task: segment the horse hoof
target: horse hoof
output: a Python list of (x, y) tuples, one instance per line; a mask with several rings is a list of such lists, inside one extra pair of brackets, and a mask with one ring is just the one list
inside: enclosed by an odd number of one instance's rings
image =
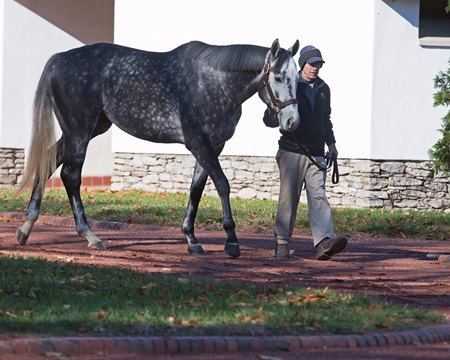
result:
[(107, 248), (103, 243), (102, 241), (98, 241), (90, 244), (88, 244), (88, 248), (93, 248), (99, 250), (106, 250)]
[(197, 245), (189, 245), (188, 247), (188, 251), (190, 254), (199, 255), (205, 255), (206, 253), (202, 246), (199, 244)]
[(16, 238), (20, 245), (25, 245), (28, 239), (28, 235), (27, 235), (21, 231), (20, 227), (19, 229), (16, 230)]
[(224, 251), (230, 256), (234, 258), (236, 258), (240, 256), (240, 249), (239, 244), (225, 244)]

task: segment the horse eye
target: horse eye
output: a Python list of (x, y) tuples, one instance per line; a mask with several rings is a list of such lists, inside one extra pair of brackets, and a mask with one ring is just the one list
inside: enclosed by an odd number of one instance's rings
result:
[(281, 76), (277, 75), (275, 75), (274, 78), (276, 82), (280, 82), (280, 84), (283, 80)]

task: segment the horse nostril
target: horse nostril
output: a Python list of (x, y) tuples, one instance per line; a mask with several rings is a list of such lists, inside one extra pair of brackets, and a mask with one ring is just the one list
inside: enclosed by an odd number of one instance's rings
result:
[(291, 119), (290, 117), (286, 123), (287, 129), (289, 130), (293, 127), (294, 119), (292, 116)]

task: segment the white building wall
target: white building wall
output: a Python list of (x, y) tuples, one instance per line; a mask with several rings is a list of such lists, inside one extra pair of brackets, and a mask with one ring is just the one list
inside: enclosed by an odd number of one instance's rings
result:
[[(2, 102), (3, 94), (3, 85), (2, 87), (3, 81), (4, 68), (3, 63), (3, 46), (0, 45), (0, 147), (1, 145), (3, 122), (1, 116), (1, 115), (3, 111), (3, 100)], [(5, 6), (4, 2), (0, 2), (0, 44), (1, 44), (4, 38), (4, 16)]]
[(14, 1), (7, 0), (3, 2), (5, 11), (3, 45), (3, 71), (2, 120), (3, 125), (0, 146), (5, 147), (16, 147), (27, 148), (29, 141), (32, 125), (32, 106), (35, 90), (41, 73), (48, 58), (56, 52), (65, 50), (81, 45), (81, 43), (24, 7)]
[[(275, 38), (279, 38), (281, 45), (287, 49), (298, 38), (302, 46), (312, 44), (320, 48), (326, 62), (320, 74), (332, 88), (332, 117), (341, 157), (370, 157), (371, 103), (372, 91), (374, 20), (374, 0), (315, 0), (312, 10), (310, 0), (285, 0), (277, 11), (272, 6), (258, 0), (229, 0), (225, 2), (200, 0), (152, 2), (144, 0), (115, 0), (115, 43), (155, 51), (168, 51), (183, 43), (193, 40), (200, 40), (211, 44), (222, 45), (238, 43), (259, 45), (269, 47)], [(261, 121), (265, 106), (256, 95), (244, 104), (242, 116), (234, 136), (226, 145), (224, 155), (260, 155), (274, 156), (279, 136), (278, 130), (266, 128)], [(153, 144), (130, 137), (115, 127), (113, 131), (112, 148), (114, 152), (187, 153), (183, 145)]]
[(428, 159), (427, 150), (432, 147), (441, 135), (437, 130), (441, 127), (441, 119), (448, 110), (442, 107), (438, 108), (433, 107), (434, 84), (433, 79), (440, 71), (447, 69), (450, 56), (450, 49), (442, 47), (420, 47), (418, 35), (419, 23), (419, 0), (379, 0), (376, 1), (375, 18), (374, 59), (371, 142), (370, 158), (375, 159), (389, 159), (424, 160)]
[[(80, 41), (31, 11), (26, 7), (12, 0), (0, 0), (0, 33), (1, 37), (0, 52), (0, 147), (9, 148), (21, 148), (28, 149), (32, 126), (32, 107), (34, 95), (38, 81), (47, 60), (55, 53), (83, 45)], [(83, 169), (83, 176), (106, 175), (112, 174), (111, 137), (107, 135), (93, 140), (90, 146), (86, 163)]]

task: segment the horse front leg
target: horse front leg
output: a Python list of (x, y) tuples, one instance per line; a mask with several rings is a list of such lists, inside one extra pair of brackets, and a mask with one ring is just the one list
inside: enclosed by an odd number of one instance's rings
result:
[(230, 256), (235, 258), (240, 256), (240, 249), (239, 244), (235, 230), (235, 223), (232, 214), (231, 206), (230, 201), (230, 188), (229, 183), (222, 171), (221, 167), (219, 171), (223, 173), (223, 178), (220, 176), (215, 182), (212, 176), (211, 177), (214, 183), (220, 197), (223, 211), (223, 227), (227, 234), (227, 238), (224, 249), (226, 253)]
[(227, 237), (224, 249), (227, 254), (232, 257), (235, 258), (240, 256), (240, 249), (238, 240), (235, 231), (235, 223), (232, 214), (230, 202), (230, 185), (220, 165), (217, 152), (216, 152), (206, 144), (199, 141), (195, 145), (203, 145), (198, 149), (194, 146), (191, 151), (199, 163), (210, 177), (213, 182), (221, 200), (223, 215), (223, 225), (225, 232), (226, 230)]
[(184, 220), (181, 229), (185, 235), (187, 239), (188, 245), (188, 253), (202, 255), (206, 253), (202, 246), (198, 242), (194, 234), (194, 228), (195, 220), (198, 209), (199, 204), (207, 179), (207, 174), (205, 170), (196, 162), (193, 176), (191, 184), (189, 198)]
[(81, 180), (81, 171), (84, 160), (80, 161), (64, 162), (61, 172), (61, 178), (63, 182), (70, 202), (76, 225), (77, 233), (82, 237), (88, 241), (88, 246), (100, 250), (106, 249), (106, 247), (98, 237), (94, 234), (89, 225), (86, 218), (80, 194)]

